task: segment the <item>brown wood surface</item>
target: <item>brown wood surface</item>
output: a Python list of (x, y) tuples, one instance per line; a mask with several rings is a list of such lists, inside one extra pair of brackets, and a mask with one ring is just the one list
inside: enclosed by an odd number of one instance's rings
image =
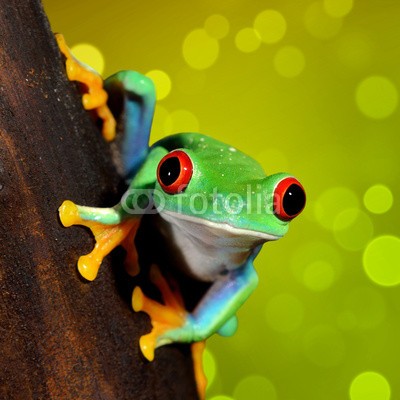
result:
[(63, 228), (58, 219), (57, 209), (65, 198), (90, 206), (112, 206), (119, 200), (123, 186), (111, 160), (109, 145), (104, 142), (98, 130), (82, 107), (76, 87), (67, 81), (62, 60), (39, 0), (0, 0), (0, 322), (0, 399), (155, 399), (188, 400), (197, 398), (194, 382), (190, 352), (186, 346), (168, 346), (157, 351), (155, 361), (149, 364), (140, 353), (137, 339), (151, 328), (147, 316), (131, 311), (130, 299), (133, 282), (121, 268), (122, 252), (118, 252), (104, 261), (97, 280), (89, 284), (78, 277), (75, 266), (78, 256), (91, 250), (93, 240), (89, 232), (79, 227)]

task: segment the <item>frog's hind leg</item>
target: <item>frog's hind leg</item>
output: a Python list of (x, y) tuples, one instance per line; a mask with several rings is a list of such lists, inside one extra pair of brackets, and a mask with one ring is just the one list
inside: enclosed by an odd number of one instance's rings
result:
[(113, 111), (118, 111), (123, 112), (123, 118), (120, 119), (119, 128), (121, 132), (121, 158), (123, 174), (128, 179), (133, 178), (148, 155), (149, 149), (149, 139), (156, 101), (155, 87), (151, 79), (135, 71), (126, 70), (118, 72), (105, 80), (104, 87), (108, 94), (109, 98), (109, 104), (114, 107)]
[(205, 396), (207, 385), (207, 380), (206, 376), (204, 372), (203, 363), (203, 355), (205, 348), (206, 340), (192, 343), (191, 347), (194, 366), (194, 371), (197, 388), (200, 400), (205, 400)]
[[(142, 311), (148, 314), (151, 320), (152, 326), (152, 331), (140, 338), (140, 345), (143, 355), (151, 362), (154, 358), (154, 351), (158, 344), (158, 339), (166, 332), (172, 329), (179, 328), (185, 324), (188, 314), (185, 308), (183, 299), (176, 285), (170, 285), (163, 276), (156, 265), (152, 265), (150, 272), (150, 278), (152, 282), (160, 291), (164, 305), (146, 296), (139, 287), (136, 287), (132, 296), (132, 306), (135, 311)], [(197, 386), (200, 399), (205, 399), (205, 393), (207, 382), (203, 369), (202, 358), (205, 345), (205, 340), (191, 344), (192, 355), (194, 366), (194, 372)]]
[(92, 232), (95, 238), (95, 245), (92, 251), (88, 254), (81, 256), (78, 261), (78, 269), (81, 275), (90, 282), (96, 278), (99, 268), (105, 256), (109, 254), (113, 249), (119, 245), (123, 245), (127, 251), (127, 259), (130, 265), (129, 272), (133, 275), (138, 273), (137, 256), (133, 241), (140, 222), (139, 218), (122, 219), (121, 214), (117, 208), (96, 208), (79, 206), (68, 200), (63, 202), (59, 209), (60, 219), (63, 225), (67, 227), (74, 225), (82, 225), (88, 227)]

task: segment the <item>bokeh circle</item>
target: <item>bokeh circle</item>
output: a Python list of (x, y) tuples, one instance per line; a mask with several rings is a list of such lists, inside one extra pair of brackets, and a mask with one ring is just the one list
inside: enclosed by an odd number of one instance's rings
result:
[(387, 78), (383, 76), (370, 76), (361, 81), (356, 90), (356, 103), (360, 111), (366, 116), (373, 119), (383, 119), (388, 117), (393, 114), (397, 107), (398, 103), (398, 91), (394, 84)]
[(369, 243), (365, 249), (363, 256), (363, 263), (364, 269), (368, 277), (374, 282), (383, 286), (392, 286), (400, 284), (400, 238), (389, 235), (383, 235), (375, 238)]
[(390, 386), (388, 382), (384, 376), (376, 372), (372, 371), (369, 371), (361, 373), (355, 377), (351, 384), (350, 391), (350, 400), (389, 400), (391, 396), (391, 390)]

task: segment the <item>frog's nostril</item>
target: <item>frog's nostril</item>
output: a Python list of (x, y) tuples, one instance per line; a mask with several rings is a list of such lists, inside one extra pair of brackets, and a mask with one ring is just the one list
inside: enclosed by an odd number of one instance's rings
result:
[(280, 220), (288, 221), (300, 214), (304, 207), (306, 202), (306, 197), (304, 189), (300, 183), (297, 179), (289, 177), (291, 178), (286, 178), (280, 181), (277, 185), (274, 192), (274, 212)]

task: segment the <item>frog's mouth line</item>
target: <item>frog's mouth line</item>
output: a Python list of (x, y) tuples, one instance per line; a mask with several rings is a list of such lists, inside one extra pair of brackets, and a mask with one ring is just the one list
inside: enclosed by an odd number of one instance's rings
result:
[(226, 234), (233, 237), (247, 237), (256, 239), (260, 239), (262, 241), (272, 241), (280, 239), (283, 236), (274, 235), (266, 233), (242, 228), (238, 228), (226, 223), (219, 223), (204, 219), (186, 215), (167, 210), (163, 210), (160, 214), (166, 219), (172, 222), (173, 219), (177, 219), (182, 221), (186, 221), (192, 223), (202, 225), (214, 231), (223, 231), (226, 236)]

